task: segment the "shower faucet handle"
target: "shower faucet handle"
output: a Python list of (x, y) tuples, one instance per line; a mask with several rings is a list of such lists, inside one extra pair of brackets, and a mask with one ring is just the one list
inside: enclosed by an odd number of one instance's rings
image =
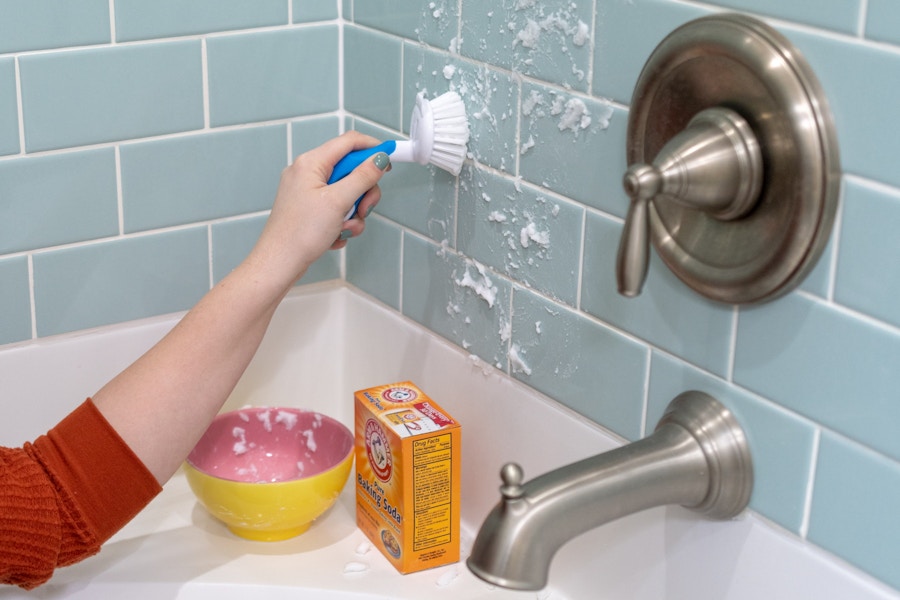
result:
[(631, 200), (618, 250), (616, 272), (619, 293), (630, 298), (639, 295), (646, 277), (649, 259), (651, 207), (659, 202), (674, 202), (690, 209), (701, 210), (722, 221), (739, 219), (751, 211), (759, 198), (763, 176), (763, 165), (760, 147), (750, 126), (736, 111), (722, 107), (715, 107), (701, 111), (693, 117), (686, 128), (668, 141), (650, 165), (638, 163), (630, 166), (623, 179), (623, 185)]

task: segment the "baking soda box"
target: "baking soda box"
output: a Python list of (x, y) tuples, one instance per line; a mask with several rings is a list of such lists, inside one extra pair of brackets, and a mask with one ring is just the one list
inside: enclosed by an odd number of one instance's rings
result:
[(402, 382), (358, 391), (355, 395), (355, 440), (357, 525), (401, 573), (409, 573), (459, 561), (461, 436), (461, 426), (412, 382)]

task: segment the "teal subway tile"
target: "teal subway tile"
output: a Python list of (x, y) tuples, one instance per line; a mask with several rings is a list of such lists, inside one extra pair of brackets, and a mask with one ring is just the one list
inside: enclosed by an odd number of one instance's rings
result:
[(31, 338), (31, 317), (28, 264), (25, 256), (10, 258), (0, 260), (0, 345), (24, 340)]
[[(258, 239), (266, 223), (268, 215), (257, 215), (252, 217), (230, 220), (212, 224), (211, 228), (212, 238), (212, 266), (214, 283), (220, 281), (246, 258)], [(314, 263), (296, 284), (304, 284), (333, 279), (340, 278), (340, 261), (338, 252), (327, 252)]]
[(900, 503), (900, 464), (829, 432), (824, 432), (821, 440), (811, 509), (808, 538), (813, 542), (831, 551), (896, 588), (900, 590), (900, 572), (897, 568), (897, 558), (900, 554), (900, 520), (896, 511)]
[(400, 278), (402, 234), (400, 227), (393, 223), (377, 217), (369, 217), (366, 221), (366, 229), (362, 235), (349, 241), (346, 250), (347, 281), (386, 304), (396, 309), (400, 309)]
[(537, 295), (517, 287), (514, 292), (512, 330), (509, 361), (513, 376), (631, 441), (641, 438), (641, 424), (644, 407), (644, 385), (649, 354), (645, 346), (607, 327)]
[(470, 137), (467, 149), (468, 155), (476, 161), (510, 173), (515, 174), (518, 150), (516, 143), (517, 126), (516, 111), (520, 87), (512, 74), (483, 65), (477, 65), (462, 60), (457, 56), (448, 56), (408, 42), (404, 48), (404, 68), (403, 97), (404, 127), (408, 126), (417, 93), (424, 92), (427, 98), (431, 99), (451, 90), (459, 94), (465, 106), (470, 128)]
[[(781, 29), (806, 57), (818, 77), (834, 117), (840, 149), (842, 167), (845, 172), (863, 176), (900, 187), (900, 171), (896, 167), (896, 156), (900, 156), (900, 139), (894, 127), (884, 125), (896, 111), (895, 99), (900, 93), (900, 53), (896, 49), (855, 39), (830, 35), (807, 29), (794, 29), (785, 27)], [(865, 98), (865, 108), (861, 109), (860, 98)]]
[(323, 25), (210, 38), (207, 42), (209, 89), (210, 123), (215, 126), (288, 118), (333, 111), (338, 109), (338, 31), (335, 25)]
[(868, 4), (865, 31), (866, 37), (873, 40), (896, 44), (900, 42), (900, 5), (894, 0), (868, 0)]
[(771, 17), (793, 21), (814, 27), (829, 29), (844, 33), (855, 34), (862, 9), (862, 0), (830, 0), (826, 2), (815, 3), (801, 2), (786, 2), (782, 0), (713, 0), (712, 3), (728, 8), (754, 13), (758, 16)]
[(125, 233), (231, 216), (269, 209), (274, 199), (281, 173), (287, 162), (287, 128), (283, 125), (272, 125), (122, 145), (121, 152), (122, 187)]
[(34, 255), (34, 288), (37, 332), (40, 337), (190, 309), (209, 288), (208, 244), (206, 226), (38, 253)]
[(624, 216), (627, 211), (628, 201), (621, 184), (626, 168), (625, 151), (627, 127), (627, 112), (602, 100), (575, 96), (566, 92), (542, 86), (527, 84), (523, 86), (521, 112), (520, 175), (527, 180), (609, 213)]
[(291, 133), (292, 153), (294, 158), (303, 153), (316, 147), (340, 134), (340, 120), (336, 115), (317, 117), (291, 123)]
[(487, 10), (483, 0), (463, 0), (460, 54), (570, 89), (587, 91), (590, 80), (590, 60), (593, 19), (593, 5), (589, 2), (572, 2), (568, 0), (556, 0), (540, 2), (523, 2), (516, 0), (495, 1)]
[(344, 102), (346, 110), (395, 130), (400, 130), (401, 100), (401, 42), (388, 36), (350, 26), (344, 28)]
[(140, 0), (115, 0), (116, 37), (118, 41), (130, 41), (156, 38), (194, 35), (222, 31), (288, 24), (287, 6), (283, 0), (257, 0), (251, 3), (240, 0), (193, 0), (189, 3), (178, 0), (157, 0), (153, 2), (144, 2)]
[(800, 289), (823, 298), (827, 298), (832, 285), (834, 265), (836, 259), (835, 252), (835, 227), (833, 230), (828, 242), (818, 260), (812, 269), (798, 285), (798, 289)]
[(149, 136), (203, 128), (203, 102), (200, 41), (192, 40), (140, 45), (129, 45), (23, 56), (20, 63), (26, 149), (30, 152)]
[(714, 397), (732, 411), (746, 433), (753, 461), (754, 485), (749, 507), (798, 535), (802, 529), (808, 485), (812, 476), (815, 439), (815, 425), (799, 416), (670, 356), (654, 351), (651, 360), (646, 429), (647, 435), (653, 431), (670, 401), (683, 392), (693, 390), (702, 391)]
[(577, 205), (548, 195), (514, 180), (475, 168), (465, 168), (460, 179), (457, 249), (461, 252), (526, 286), (532, 288), (572, 306), (577, 304), (577, 287), (581, 248), (581, 234), (584, 209)]
[(509, 331), (511, 326), (510, 299), (512, 293), (510, 284), (479, 263), (457, 255), (443, 247), (407, 233), (404, 237), (402, 277), (402, 313), (422, 325), (455, 343), (486, 362), (502, 370), (507, 368)]
[[(455, 242), (456, 191), (455, 177), (444, 171), (432, 166), (397, 162), (392, 165), (391, 171), (380, 180), (381, 200), (375, 208), (377, 213), (430, 238), (438, 242), (446, 241), (452, 246)], [(391, 139), (396, 138), (386, 130), (358, 121), (355, 129), (379, 139)]]
[(900, 356), (900, 333), (841, 309), (800, 294), (792, 294), (760, 307), (742, 309), (739, 316), (734, 371), (734, 381), (822, 424), (895, 458), (900, 460), (900, 438), (897, 427), (900, 422), (900, 405), (897, 401), (900, 377), (894, 357)]
[(15, 75), (15, 63), (13, 58), (0, 59), (0, 155), (14, 154), (20, 152), (18, 118)]
[(353, 10), (354, 0), (339, 0), (342, 4), (342, 18), (352, 21), (353, 19)]
[(630, 103), (634, 87), (645, 62), (657, 45), (673, 30), (682, 24), (710, 13), (708, 9), (666, 0), (609, 0), (598, 3), (596, 15), (592, 93), (626, 104)]
[(117, 198), (115, 153), (112, 148), (99, 149), (42, 156), (18, 158), (0, 162), (0, 253), (23, 251), (117, 235), (119, 231)]
[(110, 39), (109, 6), (108, 0), (83, 0), (79, 2), (61, 2), (53, 0), (4, 0), (0, 5), (0, 54), (14, 52), (108, 43)]
[(900, 327), (900, 271), (897, 267), (897, 259), (900, 255), (900, 240), (897, 235), (900, 225), (900, 191), (877, 187), (856, 181), (848, 181), (845, 185), (845, 194), (840, 236), (840, 248), (835, 287), (835, 300), (850, 307)]
[(292, 15), (294, 23), (309, 22), (337, 19), (339, 15), (338, 10), (338, 0), (292, 0)]
[(621, 225), (599, 215), (588, 212), (586, 225), (581, 306), (583, 310), (631, 333), (691, 363), (722, 377), (727, 375), (730, 362), (730, 350), (732, 339), (733, 307), (706, 299), (690, 289), (673, 274), (652, 251), (648, 275), (642, 294), (635, 298), (627, 298), (616, 293), (615, 264), (618, 245), (622, 229)]
[[(366, 0), (354, 2), (352, 18), (354, 22), (431, 45), (443, 49), (450, 49), (456, 42), (458, 33), (459, 15), (457, 2), (449, 2), (442, 0), (435, 2), (412, 2), (408, 0)], [(345, 19), (348, 16), (345, 10)]]

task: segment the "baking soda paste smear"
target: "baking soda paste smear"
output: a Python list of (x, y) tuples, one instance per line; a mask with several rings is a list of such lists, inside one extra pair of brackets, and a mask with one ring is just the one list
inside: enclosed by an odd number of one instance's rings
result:
[(355, 395), (355, 429), (357, 525), (401, 573), (408, 573), (459, 561), (461, 426), (412, 382), (401, 382), (358, 391)]

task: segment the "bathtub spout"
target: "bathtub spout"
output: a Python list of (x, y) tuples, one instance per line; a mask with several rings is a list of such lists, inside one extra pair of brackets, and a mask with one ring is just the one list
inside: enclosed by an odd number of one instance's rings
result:
[(489, 514), (479, 532), (467, 564), (472, 572), (489, 583), (511, 589), (538, 590), (546, 585), (551, 561), (557, 550), (570, 539), (590, 529), (645, 509), (670, 504), (679, 504), (716, 519), (729, 519), (740, 513), (748, 504), (753, 482), (752, 464), (744, 433), (731, 413), (713, 398), (701, 392), (685, 392), (673, 400), (651, 436), (627, 445), (557, 469), (524, 483), (521, 467), (510, 462), (501, 469), (501, 501)]

